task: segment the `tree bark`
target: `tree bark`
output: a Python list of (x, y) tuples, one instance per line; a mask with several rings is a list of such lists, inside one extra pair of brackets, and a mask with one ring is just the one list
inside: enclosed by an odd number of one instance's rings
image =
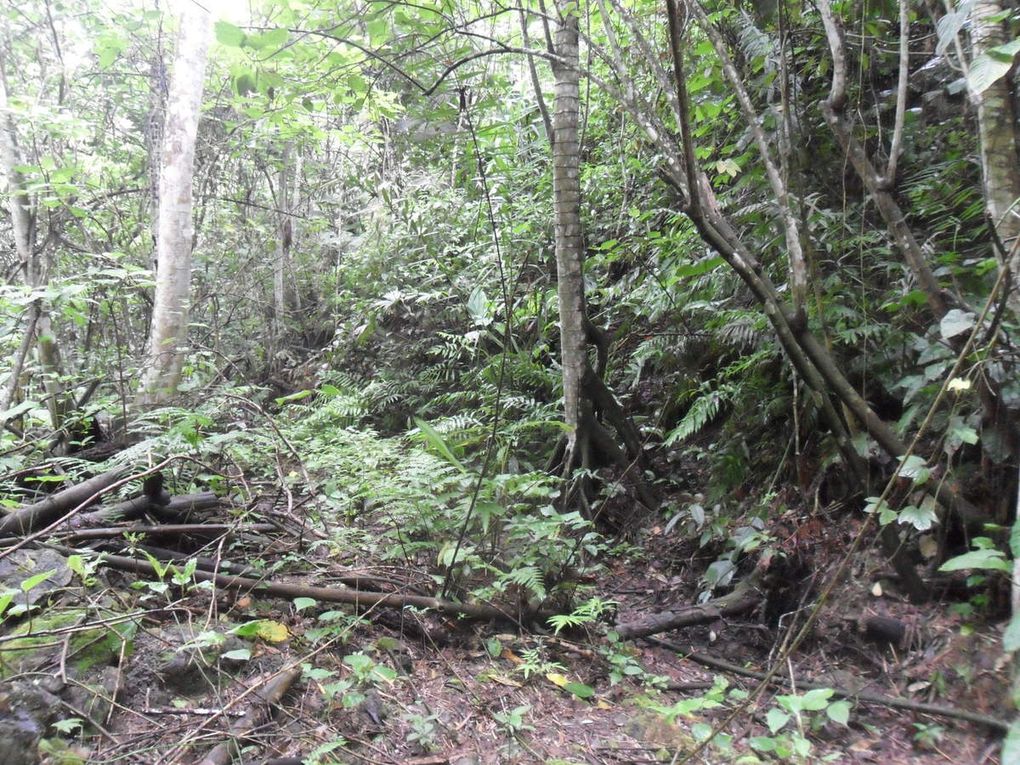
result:
[[(9, 106), (6, 70), (0, 59), (0, 161), (7, 179), (11, 218), (16, 250), (25, 283), (34, 290), (47, 285), (48, 275), (42, 255), (36, 248), (36, 217), (32, 200), (27, 191), (24, 177), (18, 168), (24, 161), (19, 148), (16, 126)], [(54, 337), (49, 316), (41, 298), (36, 298), (31, 307), (23, 345), (26, 354), (35, 335), (37, 356), (44, 375), (43, 386), (47, 394), (47, 407), (53, 429), (59, 432), (70, 406), (62, 381), (63, 372), (58, 345)], [(20, 364), (16, 364), (4, 395), (5, 402), (13, 401), (18, 382), (16, 373), (20, 373)], [(19, 359), (22, 364), (25, 356), (19, 352)]]
[(210, 15), (198, 6), (190, 3), (183, 13), (166, 113), (160, 177), (156, 288), (146, 364), (140, 390), (139, 402), (142, 407), (154, 406), (164, 402), (175, 393), (181, 376), (188, 330), (189, 300), (194, 225), (192, 219), (194, 158), (210, 32)]
[[(998, 236), (1007, 251), (1020, 234), (1020, 137), (1017, 133), (1017, 106), (1012, 74), (1005, 74), (980, 93), (972, 92), (972, 98), (977, 103), (980, 146), (986, 208)], [(1000, 0), (975, 0), (971, 15), (972, 61), (1005, 41), (1004, 22), (994, 20), (1004, 9)], [(1020, 254), (1009, 265), (1016, 285), (1020, 286)], [(1020, 314), (1020, 303), (1014, 302), (1013, 308)], [(1019, 297), (1015, 288), (1012, 293), (1015, 302)]]
[(580, 158), (578, 134), (579, 113), (578, 24), (575, 12), (567, 10), (568, 3), (557, 2), (561, 18), (556, 33), (556, 50), (563, 64), (554, 64), (555, 86), (552, 151), (555, 224), (555, 248), (560, 325), (561, 359), (564, 399), (564, 416), (568, 431), (567, 451), (564, 465), (568, 471), (574, 465), (579, 430), (581, 426), (584, 370), (587, 364), (587, 339), (584, 326), (585, 310), (583, 276), (583, 243), (580, 212)]

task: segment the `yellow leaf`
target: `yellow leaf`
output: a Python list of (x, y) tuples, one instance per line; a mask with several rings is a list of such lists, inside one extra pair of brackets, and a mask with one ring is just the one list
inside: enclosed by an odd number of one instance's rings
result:
[(278, 622), (267, 620), (263, 620), (258, 623), (257, 636), (266, 642), (277, 643), (287, 640), (290, 636), (286, 626)]
[(603, 700), (598, 700), (595, 705), (598, 709), (605, 710), (611, 709), (612, 705), (607, 702)]
[(546, 674), (546, 679), (555, 685), (561, 688), (565, 687), (570, 682), (568, 678), (559, 673), (550, 672)]

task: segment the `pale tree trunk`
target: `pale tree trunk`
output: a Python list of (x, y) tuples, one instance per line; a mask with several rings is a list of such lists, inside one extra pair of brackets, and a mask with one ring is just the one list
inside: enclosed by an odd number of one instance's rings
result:
[[(45, 286), (48, 275), (41, 253), (36, 252), (35, 240), (36, 220), (31, 199), (25, 188), (24, 178), (17, 168), (23, 163), (18, 143), (16, 126), (8, 102), (8, 84), (5, 70), (0, 61), (0, 158), (8, 183), (8, 195), (16, 251), (25, 283), (34, 289)], [(69, 407), (62, 381), (62, 368), (58, 346), (54, 337), (49, 316), (40, 297), (31, 303), (24, 337), (11, 369), (11, 375), (0, 399), (0, 411), (6, 410), (15, 398), (23, 364), (34, 337), (38, 359), (44, 375), (43, 385), (47, 395), (46, 404), (54, 431), (60, 431)]]
[[(1020, 301), (1017, 297), (1020, 289), (1020, 145), (1016, 125), (1016, 96), (1011, 75), (1006, 74), (980, 91), (972, 89), (971, 95), (977, 106), (981, 161), (986, 209), (1000, 243), (1006, 250), (1006, 267), (1010, 269), (1013, 282), (1010, 304), (1015, 314), (1020, 315)], [(1005, 32), (1002, 22), (995, 19), (1004, 10), (999, 0), (976, 0), (971, 12), (972, 67), (975, 60), (1005, 42)], [(1016, 762), (1020, 757), (1020, 719), (1016, 719), (1005, 739), (1002, 762)], [(1011, 604), (1013, 622), (1020, 620), (1020, 557), (1014, 549)], [(1014, 657), (1013, 678), (1013, 696), (1015, 700), (1020, 693), (1020, 663)], [(1017, 498), (1014, 538), (1020, 525), (1020, 494)], [(1013, 633), (1015, 642), (1015, 630), (1011, 627), (1006, 634)], [(1007, 651), (1015, 648), (1007, 645)]]
[(276, 194), (277, 232), (276, 252), (273, 270), (273, 337), (279, 348), (286, 331), (286, 320), (288, 312), (287, 287), (287, 276), (290, 271), (289, 265), (292, 239), (292, 230), (290, 192), (290, 175), (292, 151), (292, 144), (288, 141), (284, 147), (277, 176)]
[(575, 462), (578, 433), (580, 429), (584, 372), (587, 365), (583, 273), (583, 243), (580, 212), (580, 158), (578, 134), (579, 113), (578, 22), (574, 12), (565, 10), (570, 3), (557, 2), (561, 17), (556, 34), (556, 51), (562, 62), (554, 65), (555, 93), (552, 119), (553, 135), (552, 139), (555, 243), (565, 423), (569, 431), (564, 465), (568, 468)]
[[(1016, 96), (1011, 75), (1006, 74), (979, 93), (971, 93), (977, 105), (982, 170), (983, 174), (986, 208), (1002, 244), (1008, 252), (1020, 233), (1020, 144), (1016, 130), (1017, 111)], [(973, 6), (971, 16), (972, 62), (993, 48), (1005, 42), (1005, 30), (1002, 22), (994, 19), (1004, 9), (999, 0), (977, 0)], [(1014, 256), (1010, 266), (1015, 285), (1020, 287), (1020, 256)]]
[[(561, 0), (556, 4), (560, 20), (555, 36), (553, 69), (555, 80), (551, 138), (553, 161), (554, 223), (560, 329), (562, 381), (564, 396), (564, 416), (567, 432), (561, 465), (565, 476), (578, 467), (595, 468), (595, 455), (600, 454), (617, 467), (633, 487), (642, 503), (649, 508), (656, 508), (659, 501), (642, 476), (643, 452), (638, 430), (603, 379), (609, 347), (608, 338), (587, 317), (584, 287), (584, 245), (581, 218), (580, 149), (578, 132), (580, 108), (579, 34), (575, 3)], [(596, 408), (616, 430), (626, 447), (622, 449), (595, 415)], [(576, 486), (578, 500), (586, 507), (590, 486), (586, 479)], [(597, 367), (593, 369), (588, 358), (588, 343), (595, 344), (598, 355)], [(540, 90), (535, 90), (539, 105), (544, 104)], [(564, 494), (564, 503), (569, 502), (574, 492)]]
[(195, 147), (210, 34), (210, 16), (197, 5), (189, 3), (182, 12), (179, 36), (166, 112), (159, 189), (159, 217), (157, 231), (157, 255), (158, 265), (153, 313), (148, 344), (148, 354), (140, 388), (139, 404), (144, 407), (160, 404), (175, 392), (179, 383), (185, 354), (188, 324), (193, 231), (192, 208)]

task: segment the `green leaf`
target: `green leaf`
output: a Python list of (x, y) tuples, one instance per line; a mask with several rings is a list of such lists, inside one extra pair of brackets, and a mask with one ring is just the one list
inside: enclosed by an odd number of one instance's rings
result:
[(916, 485), (922, 485), (927, 482), (930, 477), (930, 469), (923, 458), (915, 455), (911, 455), (905, 458), (900, 458), (901, 464), (898, 473), (899, 476), (911, 479)]
[(389, 36), (389, 19), (384, 16), (380, 16), (367, 22), (367, 29), (370, 41), (373, 46), (378, 46), (385, 42)]
[(833, 696), (834, 692), (831, 688), (812, 689), (803, 695), (801, 701), (801, 708), (807, 711), (819, 711), (826, 708), (829, 703), (829, 699)]
[(23, 592), (27, 592), (48, 579), (54, 574), (56, 573), (56, 569), (51, 569), (51, 570), (34, 575), (21, 582), (21, 588)]
[(278, 49), (285, 45), (288, 41), (290, 36), (289, 30), (284, 28), (278, 28), (255, 35), (246, 37), (243, 42), (244, 46), (257, 50), (261, 50), (267, 48), (274, 48)]
[(225, 21), (217, 21), (215, 25), (215, 36), (218, 42), (229, 47), (239, 47), (244, 43), (246, 35), (243, 30), (236, 26)]
[(0, 615), (2, 615), (13, 600), (15, 592), (10, 590), (0, 594)]
[(252, 654), (250, 649), (242, 648), (223, 653), (221, 658), (231, 661), (247, 661), (251, 659)]
[(911, 506), (907, 506), (901, 509), (897, 519), (900, 524), (910, 524), (916, 529), (920, 531), (925, 531), (931, 528), (937, 521), (937, 515), (934, 508), (935, 503), (933, 498), (925, 496), (925, 500), (920, 507)]
[(1004, 648), (1006, 652), (1016, 652), (1020, 647), (1020, 615), (1015, 615), (1010, 621), (1004, 633), (1003, 642)]
[(1020, 765), (1020, 719), (1011, 724), (1003, 743), (1001, 755), (1001, 761), (1002, 765)]
[(583, 699), (587, 699), (592, 698), (595, 694), (595, 690), (588, 685), (577, 682), (569, 682), (563, 688), (568, 691), (578, 698)]
[(850, 703), (845, 700), (841, 700), (831, 703), (826, 709), (826, 714), (832, 721), (845, 726), (848, 724), (851, 707)]
[(469, 472), (453, 453), (441, 435), (430, 425), (416, 416), (413, 420), (428, 443), (445, 459), (452, 465), (464, 473)]
[(767, 724), (771, 733), (775, 733), (784, 727), (790, 719), (790, 714), (777, 707), (775, 707), (769, 710), (766, 719)]
[[(278, 405), (302, 400), (314, 394), (314, 390), (307, 389), (275, 399), (275, 403)], [(340, 391), (334, 388), (337, 392), (338, 395)], [(332, 386), (322, 386), (327, 387), (334, 387)]]
[(976, 96), (981, 94), (1009, 73), (1013, 65), (1014, 58), (1020, 50), (1020, 37), (1008, 43), (995, 47), (976, 57), (971, 64), (967, 77), (967, 82), (970, 89)]
[(955, 557), (948, 560), (940, 566), (939, 571), (948, 572), (972, 569), (1001, 571), (1010, 574), (1012, 567), (1001, 551), (992, 549), (981, 549), (971, 551)]
[(315, 606), (318, 602), (316, 599), (308, 597), (298, 597), (293, 600), (296, 611), (301, 611), (307, 608)]
[(884, 526), (896, 520), (898, 515), (887, 502), (878, 497), (869, 497), (866, 501), (864, 512), (869, 513), (879, 512), (879, 521), (880, 525)]

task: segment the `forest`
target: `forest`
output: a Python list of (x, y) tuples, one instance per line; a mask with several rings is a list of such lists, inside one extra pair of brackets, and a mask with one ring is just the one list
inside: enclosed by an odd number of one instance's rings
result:
[(0, 40), (0, 765), (155, 763), (170, 765), (424, 765), (680, 763), (1020, 763), (1020, 170), (1020, 3), (1008, 0), (3, 0)]

